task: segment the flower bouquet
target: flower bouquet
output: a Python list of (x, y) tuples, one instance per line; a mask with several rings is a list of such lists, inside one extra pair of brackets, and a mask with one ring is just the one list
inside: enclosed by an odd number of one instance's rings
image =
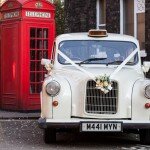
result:
[(53, 67), (53, 64), (49, 63), (48, 63), (44, 65), (46, 66), (45, 67), (48, 72), (52, 72), (51, 71)]
[(105, 76), (100, 76), (96, 77), (95, 82), (96, 80), (96, 89), (100, 89), (103, 93), (107, 94), (108, 92), (112, 90), (112, 85), (111, 87), (112, 84), (110, 79), (109, 76), (103, 75)]

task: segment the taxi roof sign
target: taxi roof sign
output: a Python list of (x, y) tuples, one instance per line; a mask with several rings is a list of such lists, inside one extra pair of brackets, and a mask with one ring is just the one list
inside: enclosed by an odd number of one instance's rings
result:
[(107, 34), (107, 30), (103, 30), (99, 29), (100, 30), (91, 29), (90, 31), (89, 29), (88, 36), (93, 37), (104, 37), (109, 36)]

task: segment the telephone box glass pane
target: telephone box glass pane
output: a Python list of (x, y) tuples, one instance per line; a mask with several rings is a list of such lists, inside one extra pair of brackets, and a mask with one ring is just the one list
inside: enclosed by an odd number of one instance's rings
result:
[(30, 63), (30, 69), (31, 71), (35, 71), (35, 62), (33, 61), (31, 62)]
[(43, 47), (44, 45), (44, 49), (48, 49), (48, 40), (44, 40)]
[(43, 47), (43, 45), (42, 40), (37, 40), (37, 47), (35, 48), (40, 49), (44, 48)]
[(42, 81), (44, 80), (44, 76), (45, 72), (46, 72), (44, 68), (41, 64), (41, 59), (44, 58), (48, 58), (48, 45), (49, 47), (48, 38), (48, 29), (46, 28), (30, 28), (30, 94), (36, 94), (40, 93), (42, 85)]
[(35, 82), (35, 73), (33, 72), (31, 73), (30, 74), (30, 80), (32, 83)]
[(43, 57), (43, 52), (39, 50), (37, 52), (37, 58), (36, 56), (37, 60), (41, 60)]
[(34, 55), (36, 55), (36, 51), (32, 50), (30, 52), (30, 60), (35, 60), (36, 56)]
[(30, 40), (30, 47), (31, 49), (35, 49), (35, 40)]
[(44, 38), (48, 38), (48, 29), (43, 29), (43, 36)]
[(36, 71), (39, 71), (43, 69), (43, 65), (42, 67), (41, 62), (40, 60), (38, 63), (37, 61), (36, 67)]
[(43, 37), (42, 34), (42, 29), (41, 28), (37, 28), (37, 36), (38, 38), (42, 38)]
[(43, 52), (43, 58), (46, 58), (48, 55), (48, 51), (46, 50), (44, 51)]
[(36, 37), (36, 29), (35, 28), (31, 28), (30, 33), (30, 37)]

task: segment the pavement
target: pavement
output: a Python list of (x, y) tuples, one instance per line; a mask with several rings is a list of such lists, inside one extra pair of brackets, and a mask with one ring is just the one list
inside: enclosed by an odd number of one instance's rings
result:
[(62, 150), (68, 150), (72, 149), (77, 150), (95, 150), (99, 149), (106, 150), (150, 150), (150, 146), (142, 145), (139, 144), (139, 139), (138, 135), (133, 134), (115, 133), (107, 134), (80, 133), (81, 132), (73, 133), (65, 133), (67, 132), (62, 133), (58, 132), (57, 135), (57, 142), (52, 144), (45, 144), (43, 140), (43, 130), (41, 130), (38, 126), (37, 120), (40, 116), (40, 112), (16, 112), (0, 110), (0, 150), (33, 150), (31, 149), (38, 150), (51, 150), (55, 149)]
[(37, 121), (36, 119), (32, 120), (28, 119), (22, 120), (23, 119), (18, 120), (14, 119), (7, 120), (9, 119), (5, 120), (0, 120), (0, 150), (150, 150), (150, 146), (140, 145), (138, 136), (131, 134), (115, 133), (109, 134), (83, 133), (78, 132), (76, 133), (62, 132), (58, 132), (57, 135), (57, 142), (55, 143), (49, 144), (45, 144), (43, 140), (43, 130), (41, 130), (38, 126)]
[(40, 117), (40, 112), (39, 111), (37, 112), (38, 111), (32, 112), (34, 111), (30, 112), (24, 112), (10, 111), (0, 110), (0, 119), (36, 119)]

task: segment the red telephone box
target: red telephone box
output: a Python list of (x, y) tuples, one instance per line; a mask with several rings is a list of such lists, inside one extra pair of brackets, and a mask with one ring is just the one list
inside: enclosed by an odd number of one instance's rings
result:
[(1, 72), (1, 105), (2, 109), (17, 110), (36, 110), (40, 109), (40, 96), (41, 87), (45, 72), (44, 67), (40, 65), (41, 58), (50, 58), (52, 46), (55, 35), (54, 7), (52, 4), (45, 0), (7, 0), (1, 7), (2, 18), (1, 23), (1, 60)]

